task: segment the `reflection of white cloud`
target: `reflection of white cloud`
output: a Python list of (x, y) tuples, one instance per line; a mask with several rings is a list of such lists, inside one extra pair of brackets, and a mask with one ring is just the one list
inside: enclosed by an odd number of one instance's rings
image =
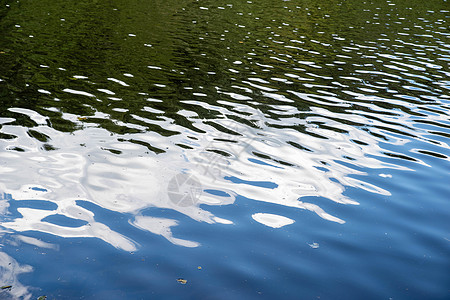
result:
[(58, 245), (50, 244), (35, 238), (21, 235), (15, 235), (15, 239), (18, 241), (32, 245), (42, 248), (58, 250)]
[(196, 242), (175, 238), (173, 236), (170, 227), (178, 225), (178, 221), (174, 220), (162, 218), (158, 218), (143, 216), (137, 216), (132, 224), (137, 227), (141, 229), (146, 230), (158, 235), (161, 235), (174, 244), (187, 247), (196, 247), (200, 245)]
[(265, 213), (257, 213), (252, 215), (252, 218), (256, 221), (267, 226), (274, 228), (280, 228), (284, 226), (289, 225), (294, 223), (294, 220), (291, 219), (283, 216), (273, 214)]
[[(27, 151), (23, 152), (4, 150), (0, 151), (0, 190), (10, 194), (16, 200), (44, 199), (54, 205), (51, 209), (19, 207), (18, 212), (23, 216), (2, 224), (6, 227), (18, 231), (35, 230), (65, 237), (97, 237), (118, 248), (133, 252), (136, 246), (133, 241), (96, 220), (94, 212), (78, 205), (76, 200), (85, 200), (93, 203), (104, 209), (136, 216), (132, 225), (163, 236), (175, 244), (192, 247), (196, 242), (173, 238), (170, 228), (178, 224), (173, 220), (139, 216), (141, 211), (150, 207), (156, 207), (175, 210), (195, 220), (208, 223), (234, 224), (229, 220), (221, 219), (205, 209), (210, 205), (228, 205), (234, 203), (237, 194), (250, 199), (314, 212), (323, 219), (339, 223), (345, 221), (326, 212), (317, 204), (305, 201), (304, 197), (322, 197), (340, 204), (359, 204), (345, 195), (345, 188), (352, 187), (386, 195), (390, 192), (363, 181), (361, 168), (399, 168), (394, 165), (381, 162), (375, 158), (382, 150), (378, 145), (378, 141), (369, 133), (356, 127), (333, 121), (329, 111), (316, 108), (314, 121), (326, 122), (346, 133), (320, 128), (310, 124), (308, 119), (290, 119), (278, 120), (269, 119), (245, 105), (229, 103), (258, 121), (259, 130), (228, 119), (216, 119), (210, 121), (242, 135), (224, 133), (194, 117), (191, 119), (197, 128), (209, 134), (200, 134), (181, 127), (167, 119), (160, 121), (146, 120), (182, 134), (167, 137), (151, 132), (121, 135), (112, 135), (107, 130), (89, 127), (71, 134), (62, 133), (44, 125), (33, 128), (50, 137), (50, 142), (58, 150), (48, 151), (42, 150), (42, 143), (30, 137), (24, 127), (3, 124), (2, 131), (19, 137), (12, 140), (0, 140), (0, 149), (9, 149), (19, 146)], [(169, 185), (180, 174), (191, 174), (204, 192), (192, 194), (191, 205), (177, 203), (169, 193), (175, 188)], [(85, 221), (85, 225), (74, 227), (63, 226), (43, 221), (46, 217), (57, 214), (73, 219)], [(305, 125), (305, 132), (287, 128), (267, 127), (268, 123), (283, 126), (289, 123)], [(27, 110), (18, 109), (14, 112), (26, 114), (42, 125), (46, 118)], [(200, 105), (226, 114), (229, 109), (191, 100), (191, 105)], [(145, 144), (166, 149), (166, 153), (157, 155), (149, 153)], [(273, 108), (294, 115), (295, 109), (286, 105)], [(192, 149), (182, 150), (172, 144), (187, 144)], [(7, 200), (1, 200), (0, 207), (4, 213), (8, 205)], [(269, 225), (268, 216), (256, 214), (256, 220), (265, 220)], [(76, 116), (65, 114), (72, 122), (79, 122)], [(346, 116), (360, 122), (363, 116)], [(343, 164), (345, 157), (350, 158), (350, 163)], [(305, 146), (306, 150), (292, 144)], [(217, 153), (227, 153), (227, 157)], [(137, 140), (140, 144), (129, 142)], [(358, 144), (351, 141), (358, 140)]]
[(18, 299), (27, 300), (31, 298), (31, 294), (26, 287), (19, 282), (17, 278), (20, 274), (25, 273), (31, 272), (33, 270), (31, 266), (25, 265), (21, 265), (11, 257), (4, 252), (0, 252), (0, 282), (2, 286), (11, 286), (11, 288), (2, 290), (0, 292), (0, 299)]
[[(216, 217), (198, 206), (201, 204), (218, 205), (228, 204), (234, 202), (234, 197), (213, 197), (205, 193), (199, 196), (197, 205), (182, 207), (170, 202), (168, 194), (168, 181), (179, 173), (184, 159), (159, 161), (152, 157), (138, 157), (135, 152), (143, 153), (141, 147), (127, 143), (119, 143), (104, 130), (92, 129), (77, 132), (75, 136), (57, 132), (47, 127), (37, 129), (50, 136), (57, 147), (63, 149), (50, 152), (39, 149), (40, 143), (26, 136), (26, 128), (10, 127), (11, 131), (21, 138), (12, 142), (0, 140), (0, 144), (17, 143), (27, 146), (27, 152), (19, 153), (10, 151), (0, 152), (0, 164), (9, 166), (0, 170), (0, 190), (10, 193), (15, 200), (47, 200), (57, 205), (53, 210), (19, 207), (18, 212), (23, 216), (12, 221), (2, 223), (3, 227), (20, 231), (35, 230), (65, 237), (97, 237), (118, 248), (128, 251), (136, 250), (134, 243), (122, 235), (113, 231), (104, 224), (96, 222), (94, 213), (76, 204), (77, 199), (90, 201), (105, 209), (119, 212), (136, 214), (141, 210), (150, 206), (174, 209), (196, 220), (211, 223), (218, 222), (226, 224), (233, 222)], [(89, 224), (77, 227), (61, 226), (43, 221), (43, 218), (58, 214), (74, 219), (85, 221)], [(98, 144), (105, 146), (130, 152), (129, 156), (121, 157), (97, 149)], [(80, 145), (91, 142), (93, 146), (80, 147)], [(1, 200), (2, 206), (7, 207), (7, 200)], [(169, 239), (174, 242), (178, 239)]]
[(18, 211), (22, 216), (22, 218), (17, 218), (11, 222), (5, 222), (1, 225), (6, 228), (21, 232), (28, 231), (38, 231), (42, 232), (70, 238), (77, 237), (95, 237), (101, 239), (115, 247), (128, 251), (135, 251), (136, 249), (135, 244), (127, 238), (120, 234), (111, 230), (110, 228), (103, 224), (93, 221), (85, 225), (78, 227), (72, 227), (62, 226), (42, 221), (46, 217), (55, 214), (55, 211), (44, 210), (25, 208), (19, 208)]

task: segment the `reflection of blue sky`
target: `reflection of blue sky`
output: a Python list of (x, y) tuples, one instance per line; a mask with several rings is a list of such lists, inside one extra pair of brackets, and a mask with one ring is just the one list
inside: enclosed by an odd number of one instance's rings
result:
[[(2, 287), (6, 287), (10, 286), (11, 287), (0, 290), (0, 299), (19, 299), (26, 300), (31, 299), (31, 293), (28, 287), (24, 286), (18, 279), (20, 274), (32, 272), (33, 270), (32, 266), (19, 264), (16, 260), (4, 252), (2, 250), (3, 244), (0, 247), (0, 283)], [(0, 230), (0, 238), (2, 238), (2, 244), (6, 242), (14, 246), (18, 246), (23, 243), (29, 244), (44, 248), (54, 248), (54, 245), (49, 244), (33, 238), (19, 235), (16, 235), (13, 240), (5, 240), (5, 232)]]
[[(288, 129), (279, 130), (264, 126), (264, 116), (255, 114), (260, 120), (261, 129), (252, 129), (232, 120), (218, 119), (213, 121), (242, 135), (239, 136), (220, 132), (201, 122), (197, 122), (196, 126), (210, 133), (205, 135), (172, 126), (171, 130), (180, 130), (182, 134), (167, 138), (151, 132), (123, 136), (124, 140), (131, 138), (158, 146), (166, 144), (188, 143), (192, 149), (181, 151), (176, 147), (167, 147), (166, 153), (155, 155), (146, 153), (146, 148), (136, 144), (121, 142), (104, 129), (89, 128), (69, 134), (58, 132), (44, 125), (35, 128), (50, 137), (52, 145), (58, 150), (44, 151), (41, 147), (41, 143), (28, 136), (24, 127), (3, 125), (2, 131), (19, 136), (14, 140), (0, 140), (2, 150), (19, 144), (26, 152), (0, 151), (1, 173), (0, 188), (18, 201), (29, 200), (44, 200), (52, 204), (45, 208), (37, 206), (29, 207), (25, 202), (16, 209), (20, 217), (3, 222), (2, 227), (18, 231), (39, 231), (63, 237), (93, 237), (101, 239), (115, 247), (128, 251), (136, 251), (136, 242), (113, 230), (106, 224), (97, 221), (93, 211), (79, 204), (78, 200), (89, 201), (105, 209), (132, 216), (130, 222), (133, 226), (162, 236), (175, 244), (191, 247), (199, 246), (197, 242), (172, 236), (171, 227), (183, 225), (176, 220), (140, 215), (143, 210), (150, 207), (172, 209), (200, 222), (232, 224), (234, 220), (226, 220), (209, 212), (206, 205), (226, 205), (234, 203), (236, 195), (255, 200), (313, 212), (325, 220), (343, 224), (345, 220), (330, 214), (316, 204), (302, 201), (303, 197), (310, 196), (323, 197), (339, 204), (359, 204), (345, 195), (346, 187), (362, 188), (370, 192), (389, 195), (388, 191), (358, 179), (354, 175), (365, 175), (357, 168), (396, 168), (396, 166), (382, 163), (373, 157), (382, 152), (373, 136), (365, 131), (347, 125), (328, 122), (348, 132), (344, 134), (307, 125), (307, 130), (328, 139), (320, 139), (310, 134)], [(190, 174), (200, 182), (204, 191), (192, 205), (178, 205), (169, 199), (168, 182), (181, 172)], [(45, 117), (29, 110), (15, 109), (31, 118), (39, 124), (45, 124)], [(260, 222), (273, 227), (268, 220), (276, 220), (273, 216), (255, 214)], [(288, 141), (299, 141), (308, 147), (308, 152), (291, 146)], [(352, 158), (351, 165), (340, 163), (345, 155)], [(5, 215), (9, 200), (2, 200), (1, 206)], [(103, 149), (114, 149), (122, 152), (119, 156)], [(362, 141), (365, 146), (354, 144), (351, 140)], [(222, 151), (228, 155), (224, 156), (211, 151)]]
[(32, 271), (32, 267), (27, 265), (21, 265), (15, 260), (4, 252), (0, 252), (0, 281), (2, 282), (2, 286), (10, 286), (12, 287), (0, 291), (0, 298), (5, 299), (22, 299), (26, 300), (31, 299), (31, 294), (28, 289), (19, 282), (17, 278), (21, 273), (27, 273)]
[[(5, 252), (3, 252), (3, 248), (15, 249), (19, 249), (25, 245), (30, 245), (42, 249), (47, 249), (53, 251), (58, 251), (59, 249), (58, 245), (45, 242), (36, 238), (17, 234), (11, 234), (14, 232), (2, 230), (0, 233), (1, 244), (0, 245), (0, 283), (3, 288), (0, 292), (0, 299), (26, 300), (31, 299), (32, 295), (29, 287), (23, 285), (19, 280), (20, 275), (23, 274), (33, 272), (33, 267), (25, 264), (21, 264)], [(6, 199), (11, 201), (11, 198)]]

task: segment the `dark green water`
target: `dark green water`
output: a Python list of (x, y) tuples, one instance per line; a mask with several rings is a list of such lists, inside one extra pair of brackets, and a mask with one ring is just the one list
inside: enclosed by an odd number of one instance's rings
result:
[(44, 295), (52, 299), (449, 299), (450, 288), (450, 157), (450, 4), (446, 1), (266, 1), (54, 1), (0, 1), (0, 286), (0, 299), (35, 299)]

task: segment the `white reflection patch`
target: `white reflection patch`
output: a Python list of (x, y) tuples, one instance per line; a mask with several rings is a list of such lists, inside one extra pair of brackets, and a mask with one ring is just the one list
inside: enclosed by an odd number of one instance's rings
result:
[[(387, 191), (361, 180), (363, 172), (354, 167), (375, 168), (400, 168), (395, 165), (381, 162), (375, 158), (382, 150), (372, 135), (356, 127), (327, 120), (327, 111), (320, 111), (321, 117), (314, 116), (314, 121), (326, 121), (347, 133), (343, 134), (329, 130), (314, 128), (307, 118), (301, 124), (327, 139), (315, 137), (305, 132), (287, 128), (280, 130), (265, 125), (274, 121), (248, 107), (246, 111), (255, 122), (256, 129), (230, 119), (211, 119), (207, 125), (194, 114), (179, 113), (192, 121), (197, 128), (209, 134), (201, 134), (179, 126), (168, 120), (157, 121), (166, 129), (181, 133), (167, 138), (155, 132), (114, 135), (104, 129), (88, 127), (69, 134), (57, 131), (47, 126), (37, 126), (32, 129), (48, 136), (51, 144), (56, 150), (46, 151), (40, 142), (28, 135), (28, 128), (3, 124), (2, 132), (17, 135), (17, 139), (0, 139), (0, 192), (17, 201), (19, 217), (2, 222), (2, 226), (19, 232), (38, 231), (65, 237), (96, 237), (117, 248), (127, 251), (136, 251), (138, 243), (97, 220), (94, 211), (80, 204), (81, 200), (113, 212), (130, 215), (129, 225), (163, 236), (172, 243), (187, 247), (197, 247), (198, 242), (173, 237), (171, 227), (181, 224), (176, 220), (151, 217), (151, 207), (174, 210), (199, 222), (233, 224), (233, 220), (227, 220), (208, 211), (208, 207), (234, 204), (238, 195), (250, 199), (313, 212), (323, 219), (341, 224), (345, 221), (328, 213), (315, 203), (313, 197), (322, 197), (339, 204), (359, 204), (345, 195), (346, 186), (384, 195), (390, 195)], [(267, 213), (252, 214), (253, 219), (267, 226), (277, 228), (294, 223), (292, 219)], [(56, 215), (82, 222), (74, 227), (46, 222)], [(225, 108), (196, 101), (187, 101), (192, 105), (198, 105), (208, 109), (228, 112)], [(23, 200), (39, 200), (52, 208), (27, 207)], [(45, 119), (26, 110), (15, 110), (43, 123)], [(7, 213), (10, 198), (3, 197), (0, 202), (2, 213)], [(340, 163), (344, 156), (352, 157), (351, 165)], [(165, 150), (160, 154), (151, 153), (152, 147)], [(187, 144), (189, 149), (180, 149), (176, 144)], [(228, 103), (242, 110), (242, 103)], [(26, 152), (12, 151), (18, 145)], [(109, 118), (109, 116), (96, 113), (98, 118)], [(142, 118), (143, 122), (157, 123), (156, 121)], [(301, 143), (306, 149), (293, 146)], [(361, 145), (351, 142), (358, 139)], [(218, 130), (215, 126), (229, 131)], [(311, 197), (307, 202), (303, 197)], [(78, 120), (74, 114), (71, 119)], [(141, 215), (146, 209), (146, 216)]]
[(21, 299), (26, 300), (31, 299), (31, 294), (27, 287), (22, 284), (18, 281), (18, 276), (23, 273), (28, 273), (33, 271), (32, 267), (28, 265), (21, 265), (15, 260), (4, 252), (0, 252), (0, 280), (2, 287), (6, 287), (11, 286), (11, 288), (5, 288), (0, 291), (0, 299)]
[(177, 238), (173, 237), (170, 227), (178, 225), (178, 223), (176, 220), (161, 218), (150, 217), (144, 216), (137, 216), (132, 224), (137, 227), (141, 229), (146, 230), (158, 235), (162, 236), (174, 244), (187, 247), (198, 247), (200, 244), (196, 242)]
[(252, 215), (252, 218), (256, 221), (267, 226), (274, 228), (280, 228), (287, 225), (293, 224), (295, 221), (289, 218), (282, 216), (273, 214), (265, 213), (257, 213)]

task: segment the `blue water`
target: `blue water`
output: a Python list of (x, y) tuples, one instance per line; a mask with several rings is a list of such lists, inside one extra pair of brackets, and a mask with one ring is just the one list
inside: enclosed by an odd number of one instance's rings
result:
[(254, 1), (92, 1), (41, 1), (0, 1), (0, 299), (134, 299), (450, 299), (450, 67), (449, 1)]

